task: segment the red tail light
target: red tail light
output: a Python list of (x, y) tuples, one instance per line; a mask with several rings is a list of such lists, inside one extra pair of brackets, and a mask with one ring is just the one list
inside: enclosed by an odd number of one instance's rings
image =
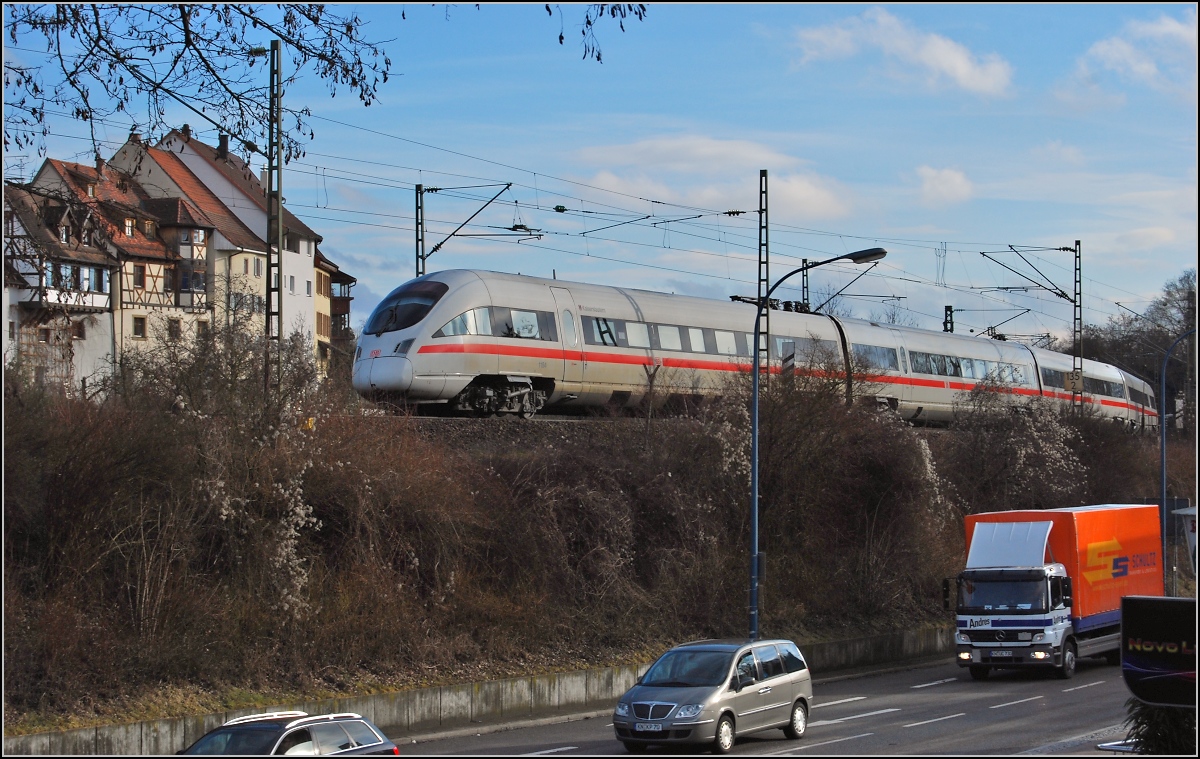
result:
[(393, 746), (392, 752), (395, 756), (400, 754), (399, 750), (397, 746)]

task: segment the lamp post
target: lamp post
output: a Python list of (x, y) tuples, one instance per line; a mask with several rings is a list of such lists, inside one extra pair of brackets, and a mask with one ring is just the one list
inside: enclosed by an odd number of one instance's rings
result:
[(751, 641), (758, 639), (759, 628), (758, 607), (760, 558), (759, 551), (759, 479), (758, 472), (759, 380), (760, 368), (759, 364), (761, 332), (761, 319), (764, 307), (769, 307), (770, 296), (784, 281), (797, 274), (826, 264), (845, 260), (857, 264), (873, 262), (881, 259), (888, 253), (882, 248), (871, 248), (820, 261), (806, 264), (786, 274), (770, 287), (759, 303), (755, 321), (752, 351), (753, 355), (751, 424), (751, 514), (750, 621), (749, 637)]
[(1166, 378), (1169, 358), (1176, 345), (1195, 332), (1193, 328), (1175, 340), (1168, 349), (1163, 361), (1160, 378), (1159, 413), (1160, 442), (1161, 484), (1160, 516), (1162, 527), (1162, 558), (1164, 574), (1164, 593), (1165, 588), (1167, 529), (1167, 463), (1166, 444), (1167, 440), (1166, 427)]

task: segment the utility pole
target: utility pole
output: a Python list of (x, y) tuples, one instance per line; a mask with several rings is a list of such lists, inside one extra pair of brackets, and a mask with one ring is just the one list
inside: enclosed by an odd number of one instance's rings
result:
[(425, 219), (423, 197), (425, 191), (423, 184), (416, 184), (415, 189), (415, 230), (416, 238), (415, 242), (416, 248), (416, 278), (425, 275), (425, 262), (426, 258), (425, 247)]
[[(803, 313), (810, 313), (809, 276), (807, 268), (802, 273), (802, 301), (800, 311)], [(802, 259), (802, 267), (808, 267), (808, 259)]]
[(282, 255), (284, 247), (284, 229), (282, 207), (282, 107), (281, 44), (279, 40), (272, 40), (270, 50), (269, 129), (267, 157), (267, 247), (265, 328), (264, 391), (269, 395), (272, 384), (272, 342), (275, 347), (274, 383), (277, 387), (281, 379), (283, 318), (282, 299)]
[(1070, 407), (1077, 412), (1084, 412), (1084, 276), (1080, 267), (1081, 258), (1084, 251), (1080, 245), (1079, 240), (1075, 240), (1075, 281), (1074, 322), (1072, 326), (1075, 338), (1075, 357), (1072, 366), (1079, 381), (1073, 384), (1070, 394)]
[(763, 169), (760, 173), (759, 234), (758, 255), (758, 303), (759, 315), (762, 320), (762, 333), (765, 337), (765, 346), (761, 343), (750, 348), (759, 354), (759, 366), (765, 368), (769, 377), (769, 351), (770, 339), (768, 294), (770, 289), (768, 243), (768, 207), (767, 170)]

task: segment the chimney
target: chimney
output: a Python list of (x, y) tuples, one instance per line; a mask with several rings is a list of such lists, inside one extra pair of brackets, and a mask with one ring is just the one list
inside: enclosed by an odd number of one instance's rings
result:
[(101, 177), (104, 177), (105, 161), (98, 152), (95, 155), (95, 166), (97, 174)]
[(185, 123), (182, 126), (181, 132), (185, 140), (190, 140), (191, 136), (191, 130), (190, 125)]
[(219, 135), (219, 143), (216, 156), (219, 159), (227, 156), (229, 147), (229, 135), (223, 133)]
[(130, 130), (129, 138), (129, 142), (136, 144), (140, 144), (141, 140), (141, 136), (139, 132)]

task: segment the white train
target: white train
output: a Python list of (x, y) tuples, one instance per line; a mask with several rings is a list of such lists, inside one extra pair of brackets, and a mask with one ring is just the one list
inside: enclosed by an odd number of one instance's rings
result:
[[(653, 373), (656, 399), (698, 399), (719, 392), (728, 373), (751, 369), (755, 307), (748, 304), (475, 270), (446, 270), (408, 281), (384, 298), (366, 322), (354, 357), (353, 386), (363, 397), (405, 405), (439, 404), (443, 412), (468, 415), (518, 414), (527, 418), (544, 408), (561, 409), (636, 405), (644, 399)], [(945, 423), (951, 419), (955, 396), (991, 376), (1014, 393), (1072, 402), (1065, 382), (1073, 367), (1073, 357), (1011, 342), (821, 315), (772, 310), (769, 317), (770, 372), (780, 373), (784, 356), (792, 355), (799, 371), (835, 363), (837, 376), (867, 379), (878, 403), (915, 422)], [(1135, 430), (1156, 426), (1158, 417), (1151, 385), (1113, 366), (1085, 359), (1083, 403)]]

